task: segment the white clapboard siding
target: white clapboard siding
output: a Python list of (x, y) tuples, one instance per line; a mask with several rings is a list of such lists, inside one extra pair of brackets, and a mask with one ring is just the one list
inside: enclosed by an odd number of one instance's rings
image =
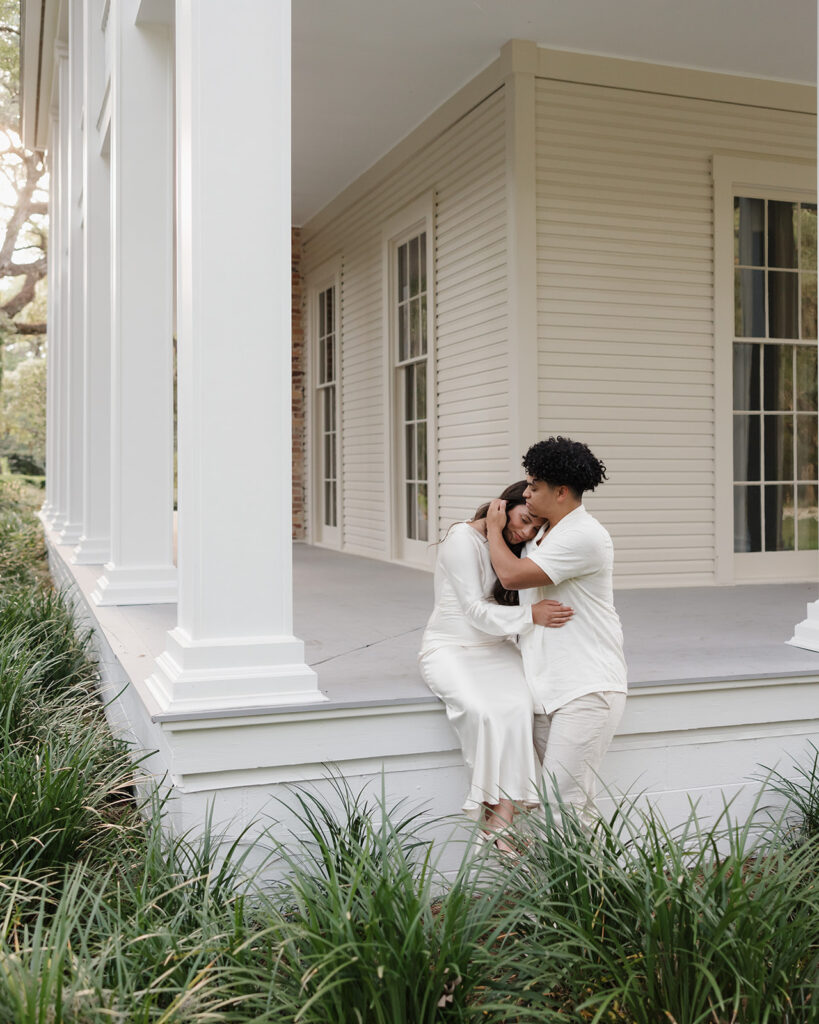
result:
[(438, 523), (433, 524), (433, 540), (453, 521), (464, 517), (507, 483), (509, 416), (504, 96), (501, 90), (480, 104), (376, 188), (314, 234), (307, 224), (303, 236), (303, 266), (305, 275), (331, 257), (341, 257), (343, 539), (345, 548), (383, 558), (389, 550), (383, 500), (386, 472), (384, 444), (387, 397), (384, 393), (384, 361), (387, 355), (383, 329), (383, 225), (421, 194), (434, 192), (434, 241), (436, 292), (437, 460)]
[(539, 428), (543, 436), (559, 433), (584, 439), (607, 464), (610, 480), (586, 502), (612, 532), (617, 552), (617, 576), (620, 586), (712, 583), (715, 563), (714, 510), (714, 341), (712, 157), (715, 151), (733, 151), (760, 157), (811, 159), (815, 152), (815, 118), (797, 113), (540, 79), (537, 83), (536, 117), (539, 380)]

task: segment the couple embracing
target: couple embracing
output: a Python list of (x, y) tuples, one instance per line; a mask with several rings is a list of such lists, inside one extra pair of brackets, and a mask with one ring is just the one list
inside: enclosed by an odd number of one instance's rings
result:
[(424, 633), (419, 660), (425, 683), (444, 702), (449, 719), (458, 736), (472, 780), (462, 810), (481, 821), (484, 833), (505, 853), (512, 849), (502, 833), (511, 825), (516, 806), (537, 806), (541, 779), (589, 825), (595, 817), (594, 799), (599, 768), (624, 709), (627, 684), (620, 622), (612, 601), (613, 546), (607, 530), (583, 508), (582, 497), (606, 479), (605, 467), (584, 444), (559, 436), (533, 444), (522, 461), (528, 480), (510, 486), (496, 499), (478, 509), (472, 521), (453, 525), (440, 546), (435, 573), (435, 606)]

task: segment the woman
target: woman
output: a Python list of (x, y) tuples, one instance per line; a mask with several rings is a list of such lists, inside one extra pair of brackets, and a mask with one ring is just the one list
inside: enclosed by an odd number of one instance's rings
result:
[[(559, 627), (569, 620), (573, 610), (555, 601), (543, 601), (526, 609), (519, 606), (517, 594), (503, 589), (492, 568), (486, 531), (488, 503), (478, 509), (472, 521), (455, 524), (441, 543), (435, 573), (435, 606), (424, 633), (418, 661), (426, 684), (445, 704), (449, 720), (457, 733), (472, 780), (462, 810), (479, 821), (501, 851), (511, 853), (511, 847), (497, 834), (512, 823), (515, 804), (537, 805), (540, 770), (532, 741), (533, 701), (525, 680), (519, 651), (509, 638), (535, 628), (535, 624)], [(545, 523), (527, 510), (523, 495), (527, 484), (522, 480), (503, 491), (507, 520), (502, 537), (517, 556)]]

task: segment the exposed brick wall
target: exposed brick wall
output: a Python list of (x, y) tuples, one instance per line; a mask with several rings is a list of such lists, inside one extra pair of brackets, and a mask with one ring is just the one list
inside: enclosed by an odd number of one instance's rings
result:
[(292, 464), (292, 539), (304, 539), (306, 532), (306, 441), (305, 382), (307, 353), (304, 334), (304, 290), (301, 269), (301, 234), (299, 228), (291, 228), (292, 277)]

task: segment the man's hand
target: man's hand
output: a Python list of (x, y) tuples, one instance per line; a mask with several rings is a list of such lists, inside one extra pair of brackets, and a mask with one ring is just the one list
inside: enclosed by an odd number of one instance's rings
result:
[(501, 499), (494, 499), (490, 503), (487, 515), (487, 525), (488, 529), (495, 529), (502, 532), (507, 523), (506, 501)]
[(544, 599), (532, 605), (532, 616), (534, 624), (546, 627), (557, 628), (566, 624), (573, 615), (573, 609), (554, 600)]

